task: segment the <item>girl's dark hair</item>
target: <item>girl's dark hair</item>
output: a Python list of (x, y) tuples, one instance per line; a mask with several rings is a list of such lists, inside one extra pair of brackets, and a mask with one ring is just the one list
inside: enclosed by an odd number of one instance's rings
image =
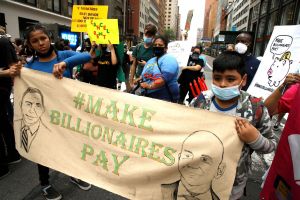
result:
[[(51, 35), (49, 31), (48, 31), (46, 27), (38, 23), (36, 24), (35, 24), (26, 28), (26, 37), (25, 37), (27, 42), (29, 46), (31, 46), (30, 41), (30, 34), (35, 31), (41, 31), (48, 36), (49, 40), (51, 40)], [(37, 58), (36, 51), (33, 49), (31, 49), (33, 53), (33, 59), (31, 60), (32, 64), (36, 59)], [(58, 62), (59, 59), (59, 56), (57, 51), (54, 45), (54, 51), (57, 56), (56, 58)]]
[(163, 35), (159, 35), (155, 37), (153, 41), (154, 44), (157, 39), (161, 39), (163, 42), (166, 48), (167, 46), (168, 48), (168, 43), (169, 43), (168, 39), (164, 36)]
[(217, 57), (213, 62), (213, 72), (220, 72), (222, 73), (226, 71), (227, 70), (235, 70), (242, 76), (244, 76), (246, 73), (246, 68), (244, 60), (237, 52), (233, 51), (225, 51)]
[(35, 24), (26, 28), (26, 39), (30, 44), (30, 34), (35, 31), (41, 31), (49, 37), (50, 40), (51, 38), (49, 31), (46, 28), (46, 27), (40, 24)]

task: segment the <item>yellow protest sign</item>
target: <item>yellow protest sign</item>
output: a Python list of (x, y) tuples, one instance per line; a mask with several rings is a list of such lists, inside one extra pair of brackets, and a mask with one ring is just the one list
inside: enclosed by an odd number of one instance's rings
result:
[(98, 44), (110, 44), (108, 43), (115, 44), (119, 44), (119, 37), (118, 20), (116, 19), (101, 19), (97, 20), (87, 20), (87, 30), (89, 37), (91, 41), (95, 41)]
[(96, 5), (98, 6), (90, 5), (74, 5), (73, 7), (72, 16), (71, 31), (74, 32), (87, 32), (86, 21), (87, 20), (102, 19), (106, 19), (107, 17), (108, 10), (108, 6), (102, 6)]

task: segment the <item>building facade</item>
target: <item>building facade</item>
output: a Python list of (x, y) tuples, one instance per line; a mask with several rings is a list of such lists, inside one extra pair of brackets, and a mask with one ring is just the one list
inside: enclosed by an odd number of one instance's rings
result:
[(255, 32), (255, 37), (254, 52), (258, 57), (263, 55), (272, 33), (274, 26), (279, 25), (293, 25), (300, 24), (300, 0), (261, 0), (260, 3), (258, 17), (256, 12), (250, 16), (250, 23), (248, 24), (249, 30)]
[(202, 40), (208, 43), (210, 43), (213, 37), (213, 35), (216, 23), (216, 17), (218, 5), (218, 0), (206, 0), (205, 5), (204, 25), (203, 28), (203, 36)]
[(149, 23), (151, 23), (157, 27), (159, 26), (159, 10), (157, 2), (158, 1), (148, 0), (149, 2)]
[(117, 0), (113, 1), (105, 0), (1, 0), (0, 5), (0, 25), (5, 27), (8, 33), (14, 38), (23, 38), (25, 34), (26, 27), (36, 23), (41, 23), (47, 25), (50, 30), (53, 34), (53, 40), (56, 41), (57, 39), (62, 37), (62, 33), (74, 34), (79, 35), (79, 33), (70, 33), (72, 11), (73, 5), (108, 5), (109, 7), (108, 18), (118, 19), (119, 23), (119, 29), (121, 37), (125, 33), (124, 26), (125, 25), (124, 18), (124, 7), (127, 0)]
[(173, 30), (175, 34), (178, 30), (178, 15), (179, 17), (178, 8), (178, 0), (166, 0), (165, 3), (165, 20), (164, 27), (165, 29), (169, 29)]
[(234, 1), (232, 4), (233, 9), (232, 22), (232, 26), (236, 28), (234, 29), (237, 31), (246, 31), (247, 29), (249, 17), (249, 12), (250, 8), (251, 0), (240, 0), (238, 1)]

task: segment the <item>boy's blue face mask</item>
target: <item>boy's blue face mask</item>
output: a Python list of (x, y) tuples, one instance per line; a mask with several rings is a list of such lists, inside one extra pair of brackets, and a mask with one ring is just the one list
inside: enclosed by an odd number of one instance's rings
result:
[(152, 43), (152, 38), (150, 37), (144, 37), (144, 41), (147, 45), (148, 44)]
[(217, 98), (221, 100), (225, 100), (224, 101), (232, 99), (239, 96), (240, 94), (240, 88), (239, 90), (240, 84), (235, 86), (223, 88), (217, 86), (213, 84), (212, 85), (212, 91)]

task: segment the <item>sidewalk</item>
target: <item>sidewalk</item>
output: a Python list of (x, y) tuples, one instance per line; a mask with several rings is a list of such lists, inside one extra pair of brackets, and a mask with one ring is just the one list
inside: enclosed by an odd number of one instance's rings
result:
[[(10, 166), (11, 174), (4, 178), (0, 180), (0, 200), (44, 200), (41, 194), (39, 182), (38, 178), (38, 174), (37, 165), (32, 162), (25, 159), (22, 159), (21, 163), (15, 164)], [(112, 193), (94, 186), (88, 191), (84, 191), (80, 189), (69, 181), (69, 176), (68, 176), (56, 171), (50, 171), (50, 182), (63, 196), (63, 200), (84, 200), (82, 199), (93, 200), (97, 199), (106, 200), (126, 200), (124, 198)]]

